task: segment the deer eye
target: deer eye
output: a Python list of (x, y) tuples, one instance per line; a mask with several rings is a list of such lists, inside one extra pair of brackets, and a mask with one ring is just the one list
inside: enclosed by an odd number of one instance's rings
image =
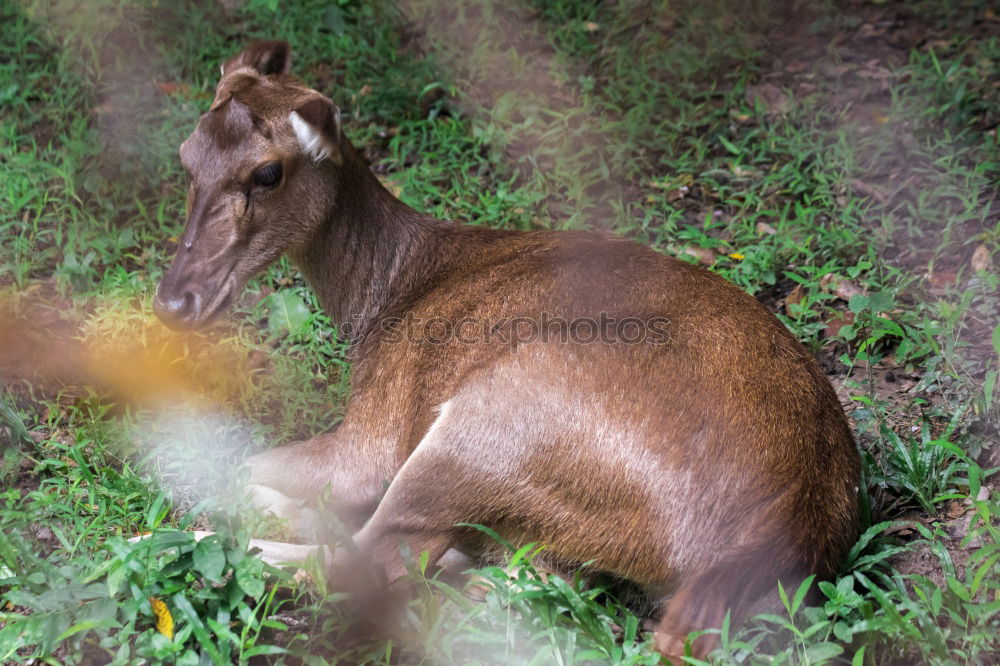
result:
[(254, 172), (253, 177), (254, 183), (259, 186), (266, 187), (272, 187), (278, 184), (282, 176), (282, 168), (280, 163), (276, 162), (271, 162), (261, 167)]

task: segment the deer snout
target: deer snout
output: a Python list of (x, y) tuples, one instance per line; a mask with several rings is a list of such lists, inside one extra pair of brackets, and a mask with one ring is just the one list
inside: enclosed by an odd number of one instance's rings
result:
[(164, 283), (160, 282), (153, 303), (154, 314), (165, 324), (175, 330), (181, 330), (190, 329), (196, 326), (202, 318), (201, 307), (202, 300), (195, 292), (188, 290), (175, 291), (168, 289), (164, 289)]

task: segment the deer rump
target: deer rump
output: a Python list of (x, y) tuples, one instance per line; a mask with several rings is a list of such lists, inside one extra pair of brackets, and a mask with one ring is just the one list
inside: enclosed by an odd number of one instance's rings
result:
[[(628, 241), (595, 233), (501, 231), (454, 225), (416, 212), (385, 191), (343, 134), (334, 103), (287, 75), (291, 57), (284, 42), (262, 42), (226, 62), (214, 102), (180, 152), (192, 179), (187, 227), (177, 256), (158, 289), (155, 307), (163, 319), (177, 327), (201, 327), (230, 302), (244, 281), (284, 253), (297, 263), (328, 314), (352, 342), (352, 392), (344, 421), (329, 435), (254, 455), (247, 462), (260, 497), (279, 514), (328, 488), (340, 511), (359, 526), (355, 551), (391, 582), (406, 574), (401, 543), (412, 553), (427, 551), (432, 563), (457, 550), (478, 558), (496, 556), (496, 544), (466, 524), (484, 524), (514, 543), (544, 543), (551, 566), (568, 572), (582, 563), (638, 584), (663, 605), (655, 634), (658, 650), (679, 656), (688, 632), (719, 626), (729, 609), (737, 621), (780, 580), (790, 585), (812, 573), (829, 578), (857, 534), (858, 454), (837, 397), (809, 353), (754, 298), (708, 271)], [(332, 578), (349, 587), (358, 556), (339, 552), (332, 557)], [(707, 635), (694, 643), (694, 655), (705, 656), (715, 642)], [(277, 544), (274, 553), (299, 553)]]

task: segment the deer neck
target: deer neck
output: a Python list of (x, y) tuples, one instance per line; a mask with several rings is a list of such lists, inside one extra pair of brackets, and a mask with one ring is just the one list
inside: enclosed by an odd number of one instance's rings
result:
[(455, 249), (442, 239), (456, 226), (418, 213), (397, 199), (384, 188), (350, 144), (342, 140), (344, 164), (329, 171), (334, 198), (329, 204), (327, 214), (311, 242), (292, 253), (292, 258), (317, 294), (320, 304), (345, 338), (353, 342), (368, 333), (379, 316), (417, 290), (447, 263)]

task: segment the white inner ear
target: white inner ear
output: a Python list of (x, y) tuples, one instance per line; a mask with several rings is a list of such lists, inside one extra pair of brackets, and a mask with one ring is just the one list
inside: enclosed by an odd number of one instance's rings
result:
[(324, 160), (330, 157), (332, 149), (322, 134), (302, 118), (294, 110), (288, 117), (303, 152), (317, 162)]

